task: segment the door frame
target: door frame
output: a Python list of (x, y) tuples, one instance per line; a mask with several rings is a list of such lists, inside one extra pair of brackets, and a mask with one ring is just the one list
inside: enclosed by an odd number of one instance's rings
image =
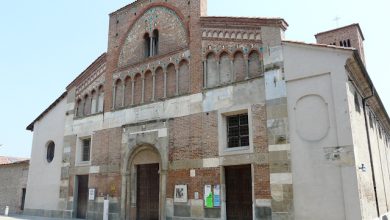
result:
[[(73, 196), (73, 209), (72, 218), (77, 218), (78, 211), (79, 189), (78, 191), (79, 185), (79, 176), (87, 176), (88, 183), (88, 187), (89, 187), (89, 175), (87, 174), (85, 175), (75, 175), (74, 178)], [(88, 201), (87, 199), (86, 210), (86, 217), (87, 219), (88, 207)], [(88, 190), (88, 188), (86, 189)], [(88, 191), (86, 192), (88, 193)]]
[[(139, 195), (138, 191), (139, 189), (139, 178), (138, 173), (139, 169), (138, 168), (139, 166), (148, 165), (158, 165), (159, 167), (158, 169), (160, 170), (160, 164), (158, 163), (151, 163), (149, 164), (140, 164), (136, 165), (137, 173), (135, 174), (136, 178), (136, 184), (135, 188), (136, 190), (135, 194), (136, 198), (136, 218), (137, 220), (139, 215), (138, 211), (139, 207), (140, 207), (138, 203), (140, 198), (138, 197)], [(160, 187), (159, 190), (158, 200), (159, 198), (158, 204), (160, 204)], [(158, 172), (158, 179), (160, 185), (160, 175)], [(160, 213), (160, 206), (159, 208), (159, 215)]]
[[(154, 146), (149, 144), (144, 144), (134, 147), (132, 150), (127, 152), (125, 156), (124, 164), (122, 168), (121, 205), (121, 220), (125, 220), (136, 219), (137, 187), (137, 171), (136, 166), (142, 164), (159, 164), (159, 176), (160, 180), (159, 185), (159, 220), (165, 220), (166, 212), (166, 194), (167, 172), (167, 163), (162, 159), (160, 151)], [(152, 158), (144, 163), (140, 163), (136, 161), (139, 155), (146, 152), (149, 153), (154, 154), (154, 158)]]
[(226, 167), (241, 166), (250, 165), (251, 171), (251, 182), (252, 206), (252, 219), (254, 220), (256, 219), (255, 210), (255, 203), (254, 184), (254, 168), (253, 164), (227, 164), (229, 165), (225, 165), (221, 166), (220, 171), (221, 172), (220, 179), (222, 187), (221, 188), (221, 219), (227, 219), (226, 200), (226, 188), (227, 188), (226, 184), (225, 173), (225, 169)]

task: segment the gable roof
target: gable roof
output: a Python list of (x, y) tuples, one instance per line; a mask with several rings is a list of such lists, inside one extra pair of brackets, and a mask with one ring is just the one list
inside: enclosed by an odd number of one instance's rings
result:
[(39, 120), (42, 118), (52, 109), (62, 100), (66, 97), (67, 93), (68, 92), (65, 92), (58, 98), (47, 108), (32, 122), (26, 127), (26, 131), (27, 130), (33, 131), (34, 129), (34, 124)]

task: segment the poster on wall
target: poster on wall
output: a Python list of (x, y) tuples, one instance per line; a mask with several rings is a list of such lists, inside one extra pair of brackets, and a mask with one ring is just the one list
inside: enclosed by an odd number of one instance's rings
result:
[(205, 207), (208, 208), (213, 208), (213, 199), (212, 186), (210, 185), (205, 185), (204, 192), (204, 199)]
[(94, 188), (90, 188), (89, 191), (89, 196), (88, 197), (89, 201), (91, 201), (95, 200), (95, 189)]
[(215, 185), (214, 188), (214, 207), (219, 207), (221, 206), (220, 197), (220, 185)]
[(174, 202), (181, 203), (187, 202), (188, 200), (187, 189), (187, 185), (175, 185), (174, 196)]

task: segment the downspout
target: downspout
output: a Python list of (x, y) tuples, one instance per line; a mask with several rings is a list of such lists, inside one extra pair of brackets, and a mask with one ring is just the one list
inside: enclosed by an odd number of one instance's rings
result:
[(380, 217), (379, 204), (378, 199), (376, 182), (375, 177), (373, 160), (372, 153), (370, 136), (369, 132), (369, 128), (367, 120), (367, 116), (366, 105), (367, 100), (374, 96), (374, 91), (372, 87), (371, 88), (371, 95), (362, 99), (363, 105), (363, 111), (365, 122), (366, 133), (367, 137), (369, 154), (370, 159), (370, 163), (372, 175), (373, 184), (374, 186), (375, 200), (376, 204), (377, 216)]

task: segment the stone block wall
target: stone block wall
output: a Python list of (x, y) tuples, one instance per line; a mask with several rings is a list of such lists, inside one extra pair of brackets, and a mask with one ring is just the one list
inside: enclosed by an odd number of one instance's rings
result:
[(29, 162), (29, 161), (12, 164), (4, 165), (0, 165), (0, 176), (1, 180), (0, 189), (0, 215), (4, 214), (5, 208), (7, 206), (9, 206), (9, 214), (20, 214), (22, 211), (21, 207), (22, 203), (22, 190), (26, 189), (28, 173), (29, 166)]

